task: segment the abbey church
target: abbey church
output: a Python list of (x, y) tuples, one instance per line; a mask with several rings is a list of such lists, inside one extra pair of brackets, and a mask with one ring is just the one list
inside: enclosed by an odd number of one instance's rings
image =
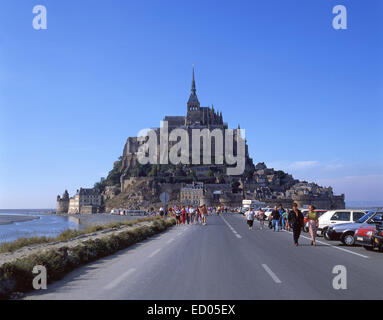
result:
[(201, 107), (196, 92), (196, 87), (194, 69), (193, 70), (193, 76), (192, 80), (191, 93), (189, 99), (187, 103), (187, 112), (186, 116), (166, 116), (163, 121), (168, 121), (169, 127), (173, 128), (187, 126), (202, 126), (213, 129), (216, 128), (227, 128), (227, 124), (224, 124), (223, 120), (222, 113), (214, 110), (214, 106), (210, 107)]

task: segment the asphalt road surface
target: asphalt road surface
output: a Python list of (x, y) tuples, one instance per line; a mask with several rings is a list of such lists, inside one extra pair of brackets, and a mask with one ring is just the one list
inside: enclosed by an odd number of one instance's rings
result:
[[(208, 226), (194, 225), (174, 227), (165, 232), (118, 253), (82, 267), (72, 272), (61, 280), (48, 285), (48, 289), (32, 292), (24, 298), (29, 299), (195, 299), (383, 299), (383, 253), (366, 251), (363, 247), (346, 247), (337, 242), (329, 242), (320, 237), (316, 247), (311, 247), (308, 233), (303, 233), (298, 247), (294, 246), (291, 233), (285, 231), (275, 232), (268, 229), (260, 230), (257, 221), (254, 229), (250, 232), (242, 215), (232, 213), (219, 216), (208, 216)], [(333, 289), (333, 279), (338, 275), (333, 273), (333, 268), (339, 265), (344, 266), (347, 272), (346, 281), (347, 289)]]

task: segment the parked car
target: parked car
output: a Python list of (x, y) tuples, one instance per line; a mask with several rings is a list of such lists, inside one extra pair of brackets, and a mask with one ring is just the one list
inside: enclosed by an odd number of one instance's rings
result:
[(320, 235), (325, 236), (329, 227), (334, 225), (347, 223), (356, 222), (366, 214), (366, 211), (356, 210), (340, 209), (342, 210), (332, 210), (328, 211), (322, 215), (319, 219), (319, 226), (317, 231)]
[[(350, 223), (345, 223), (330, 225), (324, 235), (327, 240), (336, 240), (340, 241), (344, 244), (350, 246), (355, 245), (355, 231), (359, 229), (359, 228), (372, 227), (373, 231), (375, 228), (375, 224), (380, 223), (383, 218), (383, 211), (369, 211), (368, 213), (363, 215), (360, 219), (354, 222)], [(354, 212), (354, 217), (360, 216)]]
[(248, 207), (241, 207), (239, 211), (240, 214), (244, 215), (250, 208)]
[(373, 248), (377, 248), (380, 252), (383, 252), (383, 223), (379, 224), (377, 224), (376, 227), (375, 233), (373, 234), (372, 239)]
[[(304, 224), (303, 231), (305, 232), (309, 232), (309, 228), (308, 211), (309, 213), (308, 209), (306, 210), (302, 211), (304, 218)], [(324, 210), (317, 209), (313, 211), (317, 212), (318, 218), (324, 214), (328, 210)]]
[(354, 236), (354, 244), (363, 246), (364, 248), (368, 250), (372, 250), (373, 248), (372, 237), (375, 231), (375, 225), (364, 225), (356, 230)]

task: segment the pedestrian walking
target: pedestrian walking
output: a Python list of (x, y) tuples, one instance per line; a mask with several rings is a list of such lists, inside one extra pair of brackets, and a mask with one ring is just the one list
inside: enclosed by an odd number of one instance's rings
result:
[(280, 214), (278, 209), (275, 205), (274, 209), (271, 214), (272, 224), (273, 229), (274, 233), (276, 230), (278, 233), (279, 229)]
[(186, 209), (186, 219), (188, 226), (190, 223), (190, 219), (191, 217), (190, 218), (191, 214), (190, 213), (191, 209), (189, 205)]
[(284, 230), (286, 225), (288, 214), (287, 212), (283, 207), (281, 203), (279, 206), (280, 220), (280, 224), (281, 230)]
[(181, 210), (180, 212), (179, 208), (176, 207), (174, 210), (175, 215), (176, 219), (176, 225), (179, 226), (180, 226), (181, 220)]
[(186, 211), (184, 206), (183, 205), (181, 212), (181, 221), (184, 226), (186, 219)]
[(190, 207), (190, 216), (191, 224), (194, 224), (195, 218), (195, 209), (192, 207)]
[(247, 223), (249, 227), (249, 230), (252, 230), (255, 216), (255, 214), (252, 208), (251, 208), (245, 213), (246, 217)]
[(309, 206), (309, 211), (307, 216), (308, 218), (309, 227), (309, 231), (311, 238), (311, 245), (316, 246), (316, 242), (317, 228), (319, 224), (318, 216), (317, 212), (315, 212), (316, 207), (312, 205)]
[(303, 229), (304, 223), (304, 218), (302, 213), (298, 208), (298, 207), (297, 203), (294, 203), (292, 209), (289, 214), (288, 219), (288, 225), (292, 227), (293, 233), (293, 239), (296, 246), (300, 245), (299, 244), (298, 242), (300, 235), (302, 227)]
[(202, 224), (204, 225), (208, 224), (207, 223), (206, 219), (207, 213), (206, 205), (203, 205), (201, 209)]
[(266, 217), (264, 212), (261, 207), (260, 210), (258, 212), (258, 217), (260, 224), (260, 229), (262, 230), (264, 226), (265, 217)]

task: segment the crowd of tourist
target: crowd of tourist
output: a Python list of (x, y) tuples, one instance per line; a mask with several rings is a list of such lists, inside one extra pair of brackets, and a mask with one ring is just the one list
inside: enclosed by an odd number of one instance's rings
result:
[[(281, 230), (292, 231), (294, 243), (297, 247), (299, 244), (299, 239), (301, 231), (304, 226), (304, 217), (302, 213), (298, 208), (298, 204), (294, 203), (291, 209), (283, 208), (282, 204), (275, 206), (269, 217), (261, 207), (258, 211), (254, 208), (250, 208), (245, 213), (246, 220), (250, 230), (253, 229), (254, 220), (257, 219), (260, 224), (260, 230), (265, 229), (265, 222), (268, 221), (268, 227), (275, 232), (279, 232)], [(219, 215), (222, 213), (232, 212), (231, 208), (221, 206), (215, 207), (207, 207), (206, 205), (196, 206), (187, 206), (160, 207), (158, 214), (162, 217), (175, 217), (177, 226), (199, 224), (206, 226), (207, 224), (207, 216), (214, 214)], [(311, 245), (316, 246), (316, 230), (319, 223), (317, 214), (315, 211), (315, 206), (310, 205), (307, 217), (309, 226), (309, 230), (311, 238)]]
[[(260, 229), (263, 229), (265, 220), (267, 219), (269, 224), (269, 228), (276, 232), (281, 230), (292, 231), (294, 243), (297, 247), (299, 244), (299, 239), (301, 231), (304, 226), (304, 217), (302, 213), (298, 208), (298, 204), (294, 203), (291, 210), (286, 209), (281, 205), (275, 206), (268, 218), (262, 209), (254, 210), (254, 208), (250, 208), (245, 214), (249, 229), (252, 230), (255, 217), (260, 221)], [(319, 224), (317, 212), (315, 212), (316, 206), (310, 205), (307, 217), (309, 225), (309, 230), (311, 238), (311, 245), (316, 246), (316, 230)]]
[(192, 206), (181, 206), (167, 207), (165, 208), (161, 207), (158, 214), (162, 217), (168, 216), (169, 217), (171, 216), (175, 217), (177, 226), (181, 225), (192, 224), (198, 224), (207, 225), (207, 216), (214, 214), (220, 215), (222, 213), (230, 211), (229, 208), (221, 206), (215, 207), (207, 207), (206, 205), (196, 206)]

